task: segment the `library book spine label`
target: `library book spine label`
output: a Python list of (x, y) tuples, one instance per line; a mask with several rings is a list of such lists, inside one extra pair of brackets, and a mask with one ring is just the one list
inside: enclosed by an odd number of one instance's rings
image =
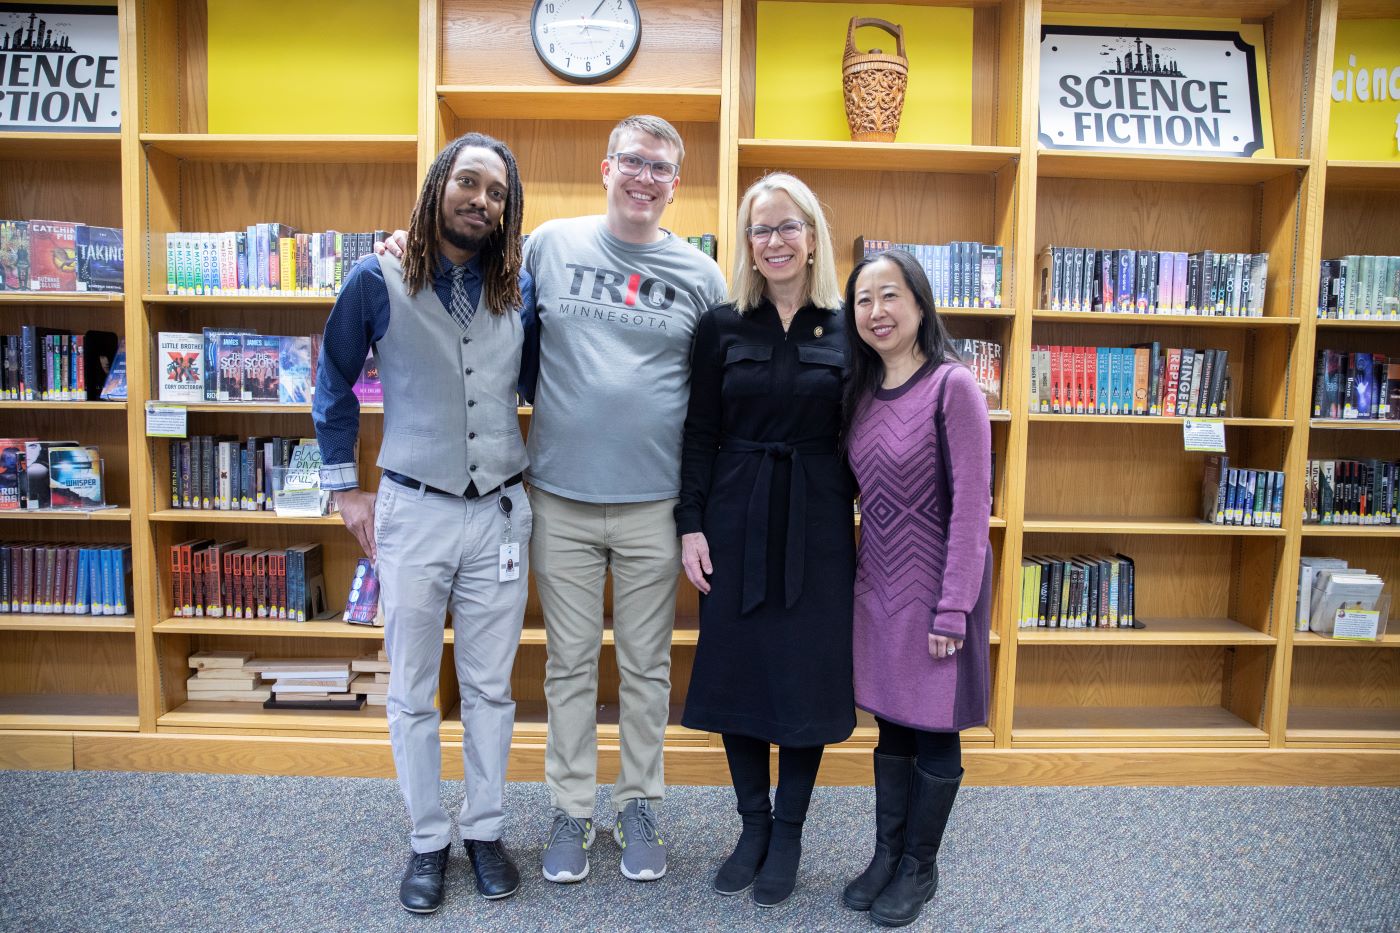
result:
[(1236, 32), (1047, 25), (1042, 27), (1039, 140), (1046, 148), (1071, 150), (1094, 149), (1249, 157), (1264, 147), (1256, 57), (1263, 54)]

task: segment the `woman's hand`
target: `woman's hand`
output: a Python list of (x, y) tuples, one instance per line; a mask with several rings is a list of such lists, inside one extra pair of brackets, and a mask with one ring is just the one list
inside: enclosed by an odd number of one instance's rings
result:
[(940, 635), (929, 634), (928, 638), (929, 644), (929, 652), (932, 658), (941, 659), (954, 655), (956, 650), (962, 648), (964, 643), (962, 639), (955, 639)]
[(705, 577), (713, 572), (707, 540), (702, 532), (683, 534), (681, 538), (683, 568), (687, 577), (700, 593), (707, 594), (711, 591), (711, 585)]
[(406, 246), (407, 231), (403, 230), (395, 230), (386, 240), (375, 243), (373, 247), (376, 255), (381, 255), (386, 252), (396, 258), (402, 259)]

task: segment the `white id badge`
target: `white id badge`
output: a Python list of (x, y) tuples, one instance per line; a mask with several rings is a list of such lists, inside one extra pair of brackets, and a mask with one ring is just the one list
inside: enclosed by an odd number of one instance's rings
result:
[(507, 543), (500, 546), (499, 555), (499, 582), (505, 582), (517, 580), (520, 574), (520, 543)]

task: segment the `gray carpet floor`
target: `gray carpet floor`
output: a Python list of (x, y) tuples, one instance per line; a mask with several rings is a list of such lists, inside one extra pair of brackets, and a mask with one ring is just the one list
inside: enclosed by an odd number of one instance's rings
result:
[[(77, 772), (0, 772), (0, 929), (8, 931), (348, 931), (454, 931), (873, 930), (873, 924), (840, 906), (840, 888), (870, 856), (873, 794), (868, 788), (818, 788), (809, 820), (798, 892), (782, 908), (762, 912), (744, 897), (722, 898), (709, 891), (708, 879), (738, 832), (729, 788), (671, 788), (662, 815), (671, 850), (670, 873), (661, 881), (637, 885), (617, 873), (618, 849), (601, 830), (589, 879), (571, 887), (551, 885), (537, 874), (548, 800), (542, 784), (510, 784), (508, 841), (527, 879), (516, 897), (490, 904), (474, 895), (463, 850), (454, 847), (447, 904), (433, 917), (410, 916), (397, 907), (396, 888), (406, 852), (407, 822), (395, 783), (386, 780)], [(1355, 788), (1093, 788), (966, 788), (958, 801), (940, 860), (943, 883), (915, 930), (1400, 931), (1400, 790)], [(462, 786), (447, 782), (444, 799), (460, 803)]]

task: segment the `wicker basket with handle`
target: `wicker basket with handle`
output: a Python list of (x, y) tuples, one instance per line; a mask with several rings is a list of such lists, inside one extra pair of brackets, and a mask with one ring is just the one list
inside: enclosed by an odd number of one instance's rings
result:
[[(849, 24), (842, 68), (845, 107), (852, 140), (893, 142), (897, 134), (907, 85), (908, 67), (902, 27), (878, 18), (853, 17)], [(855, 46), (855, 31), (864, 25), (883, 29), (896, 39), (897, 54), (889, 55), (876, 48), (862, 53)]]

